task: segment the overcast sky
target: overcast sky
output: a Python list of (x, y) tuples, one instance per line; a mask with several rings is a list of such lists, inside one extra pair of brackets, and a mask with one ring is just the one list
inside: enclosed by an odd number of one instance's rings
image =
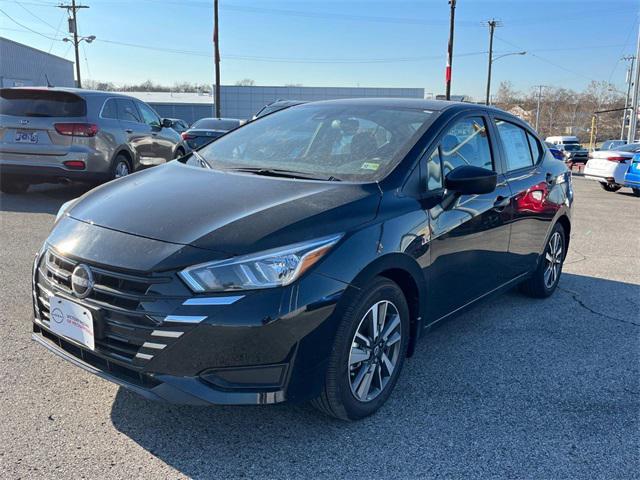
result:
[[(220, 0), (220, 32), (223, 85), (248, 77), (260, 85), (422, 87), (433, 93), (443, 93), (449, 8), (447, 0), (398, 1), (321, 1)], [(509, 79), (517, 89), (526, 90), (535, 84), (558, 85), (581, 90), (592, 80), (608, 80), (624, 91), (626, 65), (619, 57), (634, 53), (637, 36), (639, 2), (635, 0), (601, 0), (561, 1), (510, 0), (506, 1), (458, 0), (452, 93), (482, 97), (485, 88), (488, 41), (488, 29), (482, 23), (494, 17), (504, 25), (496, 30), (495, 55), (526, 49), (526, 56), (508, 56), (495, 62), (494, 85)], [(96, 35), (97, 41), (80, 49), (83, 78), (124, 83), (151, 81), (166, 84), (183, 81), (212, 83), (212, 0), (81, 0), (91, 8), (79, 12), (79, 28), (83, 35)], [(66, 12), (49, 0), (0, 0), (0, 35), (73, 60), (73, 48), (60, 40), (66, 33)]]

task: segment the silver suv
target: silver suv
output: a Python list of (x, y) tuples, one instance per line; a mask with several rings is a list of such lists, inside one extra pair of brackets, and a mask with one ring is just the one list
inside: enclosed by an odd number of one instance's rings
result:
[(139, 169), (164, 163), (185, 153), (186, 149), (179, 134), (173, 130), (169, 119), (161, 119), (153, 109), (143, 102), (128, 96), (107, 92), (67, 88), (0, 88), (0, 191), (7, 193), (23, 193), (30, 184), (75, 180), (97, 183), (124, 176)]

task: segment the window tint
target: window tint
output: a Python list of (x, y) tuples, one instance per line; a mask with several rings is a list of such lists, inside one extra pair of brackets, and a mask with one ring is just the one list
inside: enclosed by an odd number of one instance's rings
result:
[(4, 115), (34, 117), (80, 117), (86, 115), (86, 103), (84, 99), (73, 93), (40, 89), (31, 90), (27, 89), (2, 89), (0, 92), (0, 113)]
[(534, 164), (538, 162), (541, 158), (543, 154), (543, 151), (539, 143), (535, 137), (528, 132), (527, 133), (527, 137), (529, 141), (529, 144), (533, 158)]
[(101, 116), (104, 118), (116, 119), (118, 118), (117, 113), (117, 107), (115, 99), (111, 99), (107, 100), (103, 107)]
[(507, 169), (509, 171), (534, 165), (527, 137), (525, 130), (513, 124), (498, 119), (496, 123), (506, 155)]
[(443, 175), (446, 176), (452, 169), (465, 165), (470, 165), (489, 169), (493, 169), (493, 163), (488, 139), (486, 126), (484, 120), (479, 117), (470, 117), (462, 120), (456, 123), (444, 136), (441, 141), (441, 157), (443, 169)]
[(141, 103), (137, 103), (138, 107), (142, 115), (144, 122), (150, 126), (155, 127), (160, 127), (160, 120), (156, 113), (149, 107), (145, 104)]
[(436, 190), (443, 188), (442, 171), (442, 167), (440, 153), (440, 149), (436, 148), (427, 161), (426, 170), (426, 177), (427, 189), (431, 191)]
[(136, 107), (132, 100), (124, 99), (117, 99), (118, 115), (117, 115), (120, 120), (128, 121), (132, 122), (141, 123)]

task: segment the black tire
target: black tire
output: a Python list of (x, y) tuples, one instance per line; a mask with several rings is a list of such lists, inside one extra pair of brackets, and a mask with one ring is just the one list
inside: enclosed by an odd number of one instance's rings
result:
[(132, 173), (132, 166), (130, 160), (123, 154), (118, 154), (114, 160), (111, 171), (111, 178), (112, 180), (120, 178), (128, 175)]
[(633, 193), (636, 197), (640, 197), (640, 188), (632, 188)]
[[(547, 240), (544, 251), (539, 260), (539, 264), (532, 276), (521, 284), (521, 291), (527, 295), (536, 298), (546, 298), (553, 294), (558, 285), (562, 270), (564, 260), (566, 256), (566, 247), (567, 243), (564, 229), (562, 225), (557, 222)], [(547, 274), (550, 263), (549, 256), (558, 261), (556, 273), (552, 283), (547, 280)], [(562, 249), (558, 258), (553, 250), (553, 242), (557, 233), (560, 237), (560, 245)]]
[(2, 176), (0, 179), (0, 192), (7, 194), (22, 194), (26, 192), (29, 187), (29, 183), (23, 180), (18, 178), (14, 178), (10, 176)]
[(605, 191), (610, 192), (616, 192), (621, 189), (621, 186), (616, 184), (612, 184), (600, 183), (601, 186)]
[[(348, 421), (361, 419), (374, 413), (384, 404), (394, 388), (406, 357), (410, 332), (409, 310), (404, 294), (397, 284), (383, 277), (376, 277), (369, 287), (354, 294), (343, 308), (344, 312), (336, 336), (331, 354), (322, 393), (311, 403), (318, 409), (329, 416)], [(379, 344), (385, 353), (381, 354), (379, 349), (369, 349), (370, 359), (355, 364), (353, 370), (349, 364), (356, 333), (368, 320), (369, 310), (381, 302), (385, 303), (388, 309), (395, 307), (401, 324), (393, 329), (394, 335), (400, 333), (400, 339), (395, 342), (393, 347), (385, 347), (383, 343)], [(384, 371), (386, 376), (383, 385), (377, 369), (375, 379), (370, 380), (370, 388), (377, 384), (376, 395), (370, 399), (363, 400), (356, 398), (356, 394), (352, 390), (352, 374), (357, 379), (356, 368), (362, 369), (369, 368), (379, 368), (380, 375)], [(393, 356), (396, 360), (390, 375), (388, 368), (383, 367), (383, 355), (392, 353), (385, 348), (394, 348)], [(397, 322), (391, 321), (395, 314), (387, 313), (387, 326)]]

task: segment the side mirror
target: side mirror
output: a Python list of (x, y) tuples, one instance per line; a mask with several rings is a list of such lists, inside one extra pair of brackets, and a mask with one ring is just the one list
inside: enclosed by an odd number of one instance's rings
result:
[(445, 188), (459, 194), (469, 195), (474, 194), (486, 194), (494, 191), (497, 184), (497, 175), (495, 171), (468, 165), (455, 168), (445, 178)]
[(170, 119), (166, 118), (163, 118), (161, 122), (161, 126), (164, 128), (171, 128), (173, 124), (173, 123)]

